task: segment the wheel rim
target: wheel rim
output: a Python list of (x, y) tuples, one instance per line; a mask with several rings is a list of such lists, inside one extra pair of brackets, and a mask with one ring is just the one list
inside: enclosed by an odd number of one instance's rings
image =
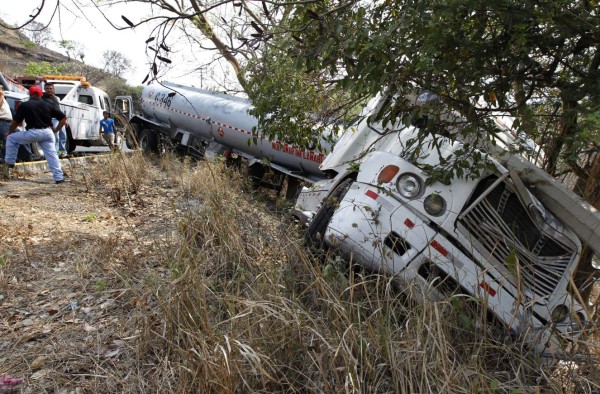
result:
[(139, 144), (141, 149), (144, 151), (148, 151), (149, 147), (148, 143), (148, 139), (146, 135), (141, 135), (143, 136), (140, 136)]

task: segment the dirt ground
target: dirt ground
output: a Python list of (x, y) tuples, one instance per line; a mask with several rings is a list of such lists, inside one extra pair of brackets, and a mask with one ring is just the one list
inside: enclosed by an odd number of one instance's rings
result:
[[(167, 357), (153, 353), (144, 341), (151, 329), (154, 337), (165, 339), (161, 311), (158, 289), (171, 285), (172, 267), (166, 266), (161, 256), (172, 255), (180, 242), (178, 224), (193, 206), (201, 205), (201, 200), (178, 185), (176, 177), (186, 178), (180, 167), (164, 172), (140, 160), (137, 166), (128, 166), (130, 179), (137, 179), (134, 170), (143, 178), (135, 192), (123, 193), (110, 165), (94, 160), (80, 167), (66, 167), (70, 181), (56, 186), (49, 172), (28, 176), (18, 171), (11, 172), (11, 180), (0, 180), (0, 393), (70, 393), (176, 392), (155, 379), (156, 371), (167, 371), (172, 367)], [(279, 221), (262, 212), (267, 218), (256, 222), (277, 225)], [(202, 178), (199, 187), (215, 180)]]
[[(135, 282), (151, 270), (153, 275), (168, 274), (164, 268), (153, 266), (152, 250), (159, 242), (172, 240), (178, 194), (157, 174), (142, 189), (117, 204), (109, 188), (94, 181), (94, 171), (103, 171), (100, 163), (72, 173), (68, 182), (57, 186), (49, 173), (27, 176), (13, 172), (11, 180), (0, 180), (0, 393), (9, 392), (37, 393), (42, 392), (71, 393), (96, 392), (114, 392), (115, 380), (124, 379), (135, 372), (136, 361), (130, 345), (139, 335), (138, 320), (150, 295), (134, 294)], [(24, 380), (17, 386), (11, 387), (7, 376)]]

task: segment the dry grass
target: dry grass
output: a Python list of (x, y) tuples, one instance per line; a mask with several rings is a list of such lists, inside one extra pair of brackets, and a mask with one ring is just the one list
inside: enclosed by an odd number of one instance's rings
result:
[[(350, 269), (346, 263), (333, 256), (317, 259), (305, 250), (298, 226), (287, 216), (273, 216), (269, 207), (276, 203), (271, 195), (253, 193), (240, 174), (215, 163), (194, 163), (171, 156), (152, 158), (115, 154), (110, 162), (97, 167), (84, 183), (89, 192), (96, 190), (123, 215), (125, 224), (133, 217), (165, 215), (156, 227), (132, 226), (129, 241), (118, 237), (100, 237), (77, 248), (70, 261), (76, 264), (80, 290), (89, 294), (111, 295), (106, 300), (104, 330), (96, 332), (87, 343), (88, 353), (79, 347), (71, 352), (59, 346), (62, 356), (45, 361), (61, 372), (48, 379), (39, 391), (55, 391), (76, 385), (90, 392), (198, 392), (321, 392), (325, 393), (450, 392), (597, 392), (600, 388), (600, 370), (591, 362), (564, 363), (557, 369), (545, 369), (517, 343), (506, 344), (495, 341), (493, 330), (471, 323), (479, 319), (476, 306), (470, 321), (464, 321), (469, 302), (457, 303), (457, 298), (419, 306), (394, 288), (387, 278)], [(0, 293), (11, 292), (6, 264), (0, 267)], [(151, 215), (148, 206), (166, 192), (168, 197)], [(4, 369), (14, 374), (22, 363)]]

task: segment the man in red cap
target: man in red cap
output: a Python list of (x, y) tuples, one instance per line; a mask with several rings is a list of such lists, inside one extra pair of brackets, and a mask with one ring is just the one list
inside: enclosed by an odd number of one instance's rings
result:
[[(9, 167), (13, 167), (16, 161), (19, 144), (28, 144), (34, 142), (38, 142), (43, 151), (49, 167), (57, 184), (63, 183), (64, 177), (60, 162), (55, 147), (55, 138), (54, 133), (59, 130), (65, 125), (67, 118), (63, 112), (50, 106), (41, 99), (43, 93), (41, 88), (36, 85), (29, 89), (30, 97), (28, 101), (22, 103), (17, 110), (9, 129), (4, 136), (6, 139), (6, 146), (5, 161)], [(26, 130), (23, 132), (13, 133), (18, 126), (24, 119), (26, 123)], [(59, 119), (58, 125), (54, 129), (52, 126), (52, 118)]]

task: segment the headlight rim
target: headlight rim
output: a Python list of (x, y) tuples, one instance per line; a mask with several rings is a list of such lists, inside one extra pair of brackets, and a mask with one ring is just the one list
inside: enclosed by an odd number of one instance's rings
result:
[[(425, 212), (431, 216), (438, 217), (443, 216), (447, 211), (447, 202), (445, 198), (438, 193), (432, 193), (425, 197), (425, 198), (423, 202), (423, 205)], [(428, 202), (435, 198), (439, 198), (442, 202), (442, 206), (438, 213), (431, 212), (428, 208)]]
[[(405, 172), (397, 176), (396, 185), (396, 189), (400, 195), (402, 197), (408, 200), (414, 200), (420, 197), (424, 194), (425, 190), (424, 183), (422, 179), (417, 174), (410, 172)], [(407, 177), (411, 177), (415, 180), (415, 184), (416, 184), (418, 188), (417, 192), (411, 195), (404, 195), (405, 190), (401, 188), (400, 184), (402, 180)]]
[[(565, 321), (570, 315), (570, 311), (568, 306), (564, 304), (560, 304), (558, 305), (557, 305), (553, 308), (550, 316), (553, 323), (561, 323)], [(564, 308), (564, 311), (558, 311), (559, 308)], [(562, 316), (559, 314), (562, 313)]]

